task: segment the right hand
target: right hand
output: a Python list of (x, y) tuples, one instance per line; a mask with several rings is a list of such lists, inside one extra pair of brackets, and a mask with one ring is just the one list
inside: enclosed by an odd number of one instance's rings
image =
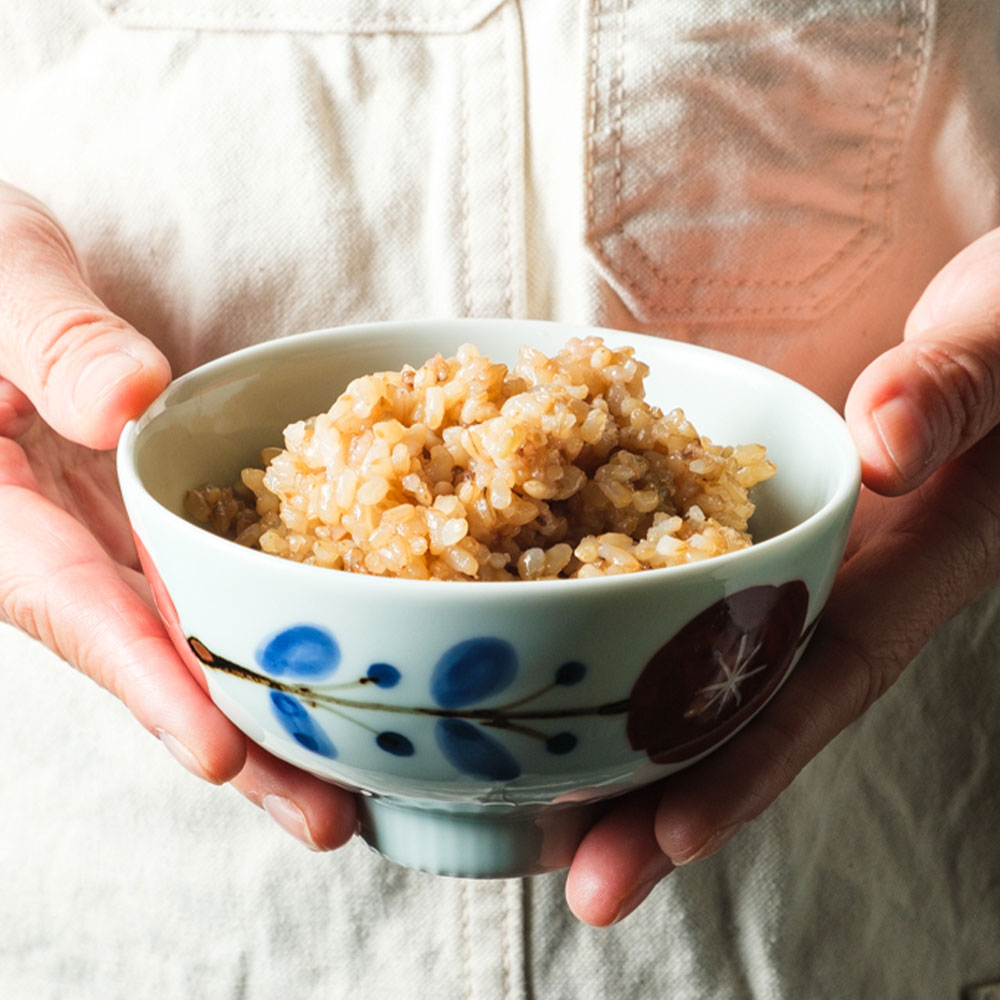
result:
[(249, 741), (220, 713), (178, 657), (156, 613), (135, 552), (114, 469), (113, 448), (125, 423), (143, 410), (170, 381), (169, 363), (153, 344), (103, 305), (87, 284), (69, 239), (46, 209), (26, 194), (0, 181), (0, 538), (0, 617), (26, 631), (115, 695), (190, 771), (212, 783), (232, 782), (249, 800), (266, 809), (280, 825), (311, 847), (328, 850), (347, 841), (357, 826), (353, 796), (274, 758)]

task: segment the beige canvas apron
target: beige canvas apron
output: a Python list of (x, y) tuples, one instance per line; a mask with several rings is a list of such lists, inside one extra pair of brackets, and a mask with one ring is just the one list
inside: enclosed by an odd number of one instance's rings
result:
[[(463, 315), (533, 316), (588, 321), (717, 344), (791, 372), (839, 403), (854, 371), (898, 338), (907, 312), (936, 269), (975, 236), (999, 224), (1000, 80), (996, 62), (1000, 9), (991, 1), (845, 0), (248, 0), (8, 0), (0, 5), (0, 175), (45, 200), (68, 228), (101, 296), (165, 349), (178, 372), (243, 343), (361, 319)], [(5, 697), (0, 700), (0, 882), (0, 995), (11, 999), (316, 997), (765, 998), (949, 997), (1000, 972), (996, 712), (984, 714), (1000, 629), (996, 594), (943, 633), (882, 702), (818, 758), (777, 804), (715, 859), (671, 877), (625, 925), (603, 933), (580, 926), (563, 908), (561, 875), (525, 882), (467, 883), (404, 872), (354, 845), (333, 856), (310, 856), (233, 793), (204, 786), (180, 771), (110, 697), (8, 627), (0, 630)], [(816, 352), (816, 341), (837, 345), (837, 366)]]

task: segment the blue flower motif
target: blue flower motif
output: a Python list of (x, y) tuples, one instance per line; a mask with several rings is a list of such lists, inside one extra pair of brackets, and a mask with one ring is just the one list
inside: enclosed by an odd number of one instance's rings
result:
[(555, 684), (563, 686), (572, 686), (581, 682), (585, 677), (587, 670), (586, 665), (578, 661), (568, 661), (560, 666), (557, 670), (555, 676)]
[(260, 648), (257, 654), (258, 663), (271, 675), (295, 678), (320, 678), (332, 673), (340, 662), (341, 652), (336, 640), (328, 631), (314, 625), (297, 625), (281, 631)]
[(549, 738), (546, 742), (546, 748), (548, 752), (557, 755), (567, 754), (575, 750), (578, 744), (578, 739), (572, 732), (560, 732)]
[(387, 689), (394, 687), (399, 683), (401, 676), (399, 669), (392, 665), (387, 663), (379, 662), (370, 665), (366, 673), (367, 680), (373, 683), (380, 688)]
[(448, 709), (460, 708), (483, 700), (505, 689), (513, 680), (517, 671), (517, 658), (513, 647), (507, 642), (497, 638), (484, 637), (466, 640), (450, 647), (439, 660), (434, 669), (431, 680), (431, 695), (438, 705)]
[(430, 695), (435, 705), (407, 706), (388, 699), (359, 700), (345, 690), (370, 683), (383, 690), (397, 687), (403, 679), (401, 668), (383, 660), (369, 663), (361, 677), (351, 668), (353, 679), (343, 683), (311, 683), (336, 671), (343, 656), (333, 633), (317, 625), (299, 624), (280, 631), (261, 645), (255, 656), (262, 670), (251, 670), (212, 652), (193, 636), (188, 639), (191, 650), (205, 666), (269, 687), (270, 706), (283, 731), (303, 747), (320, 756), (338, 758), (338, 750), (310, 709), (329, 710), (343, 721), (363, 728), (381, 751), (400, 758), (416, 756), (418, 749), (411, 737), (397, 731), (377, 729), (361, 715), (365, 710), (401, 712), (436, 718), (435, 740), (442, 755), (458, 772), (484, 782), (510, 782), (522, 775), (522, 767), (515, 752), (505, 744), (511, 733), (542, 745), (550, 755), (566, 755), (577, 749), (580, 741), (575, 733), (562, 730), (551, 735), (533, 726), (537, 720), (596, 714), (607, 715), (633, 711), (634, 698), (601, 705), (545, 709), (529, 708), (529, 704), (552, 694), (554, 687), (580, 685), (591, 673), (586, 664), (577, 660), (562, 661), (535, 690), (490, 702), (493, 697), (511, 687), (520, 667), (515, 647), (509, 642), (489, 635), (467, 639), (448, 647), (436, 662), (430, 680)]
[(283, 728), (301, 745), (307, 749), (324, 757), (333, 758), (337, 757), (337, 751), (330, 739), (314, 720), (299, 700), (283, 692), (273, 690), (270, 695), (273, 710)]
[(475, 778), (490, 781), (511, 781), (522, 773), (518, 762), (504, 746), (483, 731), (480, 727), (460, 718), (444, 718), (437, 721), (435, 729), (435, 736), (442, 753), (456, 769)]
[(415, 748), (411, 740), (403, 734), (391, 731), (383, 731), (376, 736), (376, 743), (382, 750), (399, 757), (414, 756)]

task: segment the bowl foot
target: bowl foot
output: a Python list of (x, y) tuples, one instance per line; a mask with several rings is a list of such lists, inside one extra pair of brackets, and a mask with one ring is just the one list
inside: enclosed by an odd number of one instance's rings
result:
[(368, 795), (360, 800), (361, 837), (377, 852), (398, 864), (434, 874), (470, 878), (506, 878), (540, 874), (568, 867), (578, 844), (597, 816), (599, 807), (594, 803), (519, 807), (473, 807), (426, 802), (416, 803)]

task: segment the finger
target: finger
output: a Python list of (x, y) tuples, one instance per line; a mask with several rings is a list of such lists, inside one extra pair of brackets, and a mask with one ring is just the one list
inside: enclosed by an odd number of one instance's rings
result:
[(987, 327), (953, 327), (924, 332), (877, 358), (857, 379), (847, 401), (846, 416), (861, 455), (864, 483), (886, 495), (897, 495), (916, 487), (936, 470), (962, 453), (1000, 422), (1000, 331)]
[[(919, 490), (893, 501), (867, 493), (863, 506), (876, 506), (880, 528), (842, 569), (824, 615), (800, 664), (777, 695), (742, 732), (699, 764), (666, 780), (656, 821), (657, 838), (662, 849), (677, 865), (706, 857), (770, 805), (812, 758), (884, 693), (927, 640), (1000, 572), (1000, 505), (994, 483), (1000, 464), (1000, 434), (997, 430)], [(858, 508), (863, 519), (871, 512)]]
[(69, 240), (42, 205), (8, 185), (0, 185), (0, 289), (5, 307), (0, 313), (0, 375), (18, 387), (50, 425), (65, 437), (94, 448), (113, 448), (124, 423), (143, 409), (165, 387), (170, 377), (169, 364), (155, 346), (120, 318), (111, 313), (86, 284)]
[(932, 280), (912, 310), (906, 325), (906, 337), (917, 336), (932, 329), (957, 325), (996, 327), (1000, 314), (998, 295), (1000, 280), (997, 269), (1000, 258), (1000, 228), (984, 235), (963, 249)]
[(572, 912), (582, 921), (596, 927), (605, 927), (622, 920), (637, 908), (655, 887), (675, 867), (662, 851), (654, 834), (654, 819), (660, 793), (658, 788), (652, 788), (615, 802), (608, 813), (589, 831), (577, 850), (566, 881), (566, 901)]
[(212, 783), (231, 781), (251, 799), (268, 810), (286, 829), (295, 829), (303, 841), (322, 850), (339, 846), (353, 834), (357, 822), (352, 795), (279, 761), (252, 745), (218, 710), (179, 659), (156, 614), (144, 578), (111, 560), (97, 541), (66, 511), (38, 494), (38, 482), (23, 452), (11, 441), (0, 441), (0, 536), (8, 539), (4, 560), (0, 562), (0, 608), (5, 618), (36, 637), (121, 699), (137, 719), (189, 770)]
[(177, 656), (155, 612), (126, 579), (98, 542), (71, 515), (36, 493), (36, 481), (23, 453), (14, 443), (0, 439), (0, 537), (5, 538), (5, 557), (0, 563), (0, 614), (38, 639), (111, 692), (192, 771), (215, 784), (230, 780), (244, 765), (247, 740), (212, 703)]
[(34, 408), (28, 398), (10, 382), (0, 377), (0, 436), (11, 437), (17, 437), (24, 433), (30, 425), (35, 412)]
[(249, 744), (245, 766), (230, 783), (249, 800), (262, 808), (287, 832), (313, 850), (330, 850), (340, 847), (350, 839), (357, 830), (358, 820), (354, 795), (346, 790), (318, 778), (274, 757), (255, 744)]
[(130, 526), (124, 510), (113, 455), (88, 449), (63, 439), (35, 416), (17, 442), (24, 451), (35, 477), (34, 489), (76, 518), (102, 545), (114, 562), (138, 568), (138, 562)]
[(1000, 229), (977, 241), (952, 260), (931, 283), (909, 317), (903, 342), (873, 361), (854, 384), (846, 404), (846, 417), (861, 454), (865, 484), (882, 493), (895, 496), (917, 486), (939, 467), (961, 454), (1000, 422)]

